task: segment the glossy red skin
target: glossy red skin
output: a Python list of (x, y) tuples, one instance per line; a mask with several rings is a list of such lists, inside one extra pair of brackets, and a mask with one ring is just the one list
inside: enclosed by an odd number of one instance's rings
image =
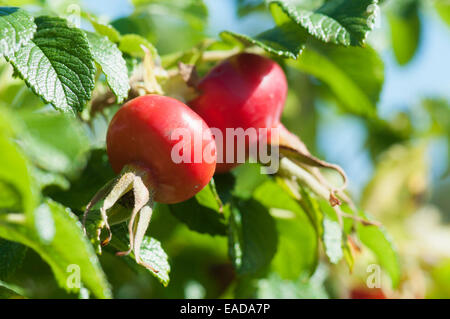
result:
[[(270, 59), (255, 54), (243, 53), (234, 56), (224, 61), (214, 68), (203, 78), (198, 87), (200, 91), (200, 96), (188, 103), (206, 122), (212, 128), (217, 128), (221, 130), (226, 144), (226, 128), (241, 128), (245, 130), (251, 127), (258, 129), (277, 127), (280, 122), (281, 114), (285, 103), (287, 91), (287, 83), (285, 75), (280, 66)], [(217, 162), (216, 172), (227, 172), (240, 163), (221, 163)], [(218, 158), (226, 158), (225, 145), (222, 149), (218, 149)], [(246, 141), (250, 143), (255, 141)]]
[(381, 289), (373, 288), (374, 289), (364, 288), (356, 288), (351, 291), (350, 296), (351, 299), (388, 299)]
[[(210, 182), (215, 170), (215, 145), (214, 138), (206, 123), (186, 105), (172, 98), (155, 95), (146, 95), (134, 99), (123, 105), (115, 115), (110, 124), (107, 135), (107, 151), (111, 165), (117, 174), (126, 165), (134, 165), (147, 170), (149, 176), (144, 182), (154, 190), (154, 200), (163, 203), (176, 203), (189, 199)], [(173, 146), (181, 139), (171, 140), (171, 132), (177, 128), (185, 128), (193, 132), (200, 129), (204, 132), (201, 144), (203, 150), (209, 145), (214, 155), (212, 163), (208, 163), (203, 157), (200, 163), (175, 163), (172, 159), (171, 154)], [(194, 156), (194, 142), (186, 145), (191, 149), (192, 160)]]

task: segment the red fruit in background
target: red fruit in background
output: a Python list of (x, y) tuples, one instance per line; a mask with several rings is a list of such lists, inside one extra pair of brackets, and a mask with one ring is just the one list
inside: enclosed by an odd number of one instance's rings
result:
[[(114, 117), (110, 124), (107, 135), (107, 151), (111, 165), (118, 174), (125, 165), (135, 166), (148, 172), (145, 184), (154, 191), (154, 200), (163, 203), (176, 203), (189, 199), (209, 183), (214, 173), (216, 164), (215, 159), (215, 144), (214, 139), (208, 126), (197, 114), (184, 104), (172, 98), (155, 95), (149, 95), (136, 98), (124, 104)], [(191, 163), (175, 163), (172, 157), (172, 150), (181, 139), (172, 140), (172, 131), (180, 128), (191, 134), (191, 142), (183, 140), (184, 151), (191, 151)], [(194, 154), (200, 150), (202, 158), (200, 162), (194, 162)], [(203, 151), (213, 155), (213, 160), (209, 161), (203, 158)], [(195, 134), (200, 137), (197, 150), (194, 142)]]
[(385, 295), (381, 289), (375, 288), (371, 289), (367, 288), (354, 288), (350, 293), (350, 298), (353, 299), (388, 299)]
[[(193, 110), (199, 114), (211, 128), (216, 128), (221, 130), (224, 137), (223, 147), (217, 150), (218, 159), (224, 159), (223, 163), (217, 162), (216, 172), (227, 172), (240, 163), (225, 163), (226, 153), (226, 128), (241, 128), (245, 130), (249, 128), (265, 128), (270, 129), (279, 125), (281, 115), (285, 102), (287, 91), (287, 82), (283, 71), (279, 65), (270, 59), (255, 54), (243, 53), (234, 56), (224, 61), (210, 71), (202, 80), (198, 86), (201, 95), (189, 103)], [(245, 149), (248, 149), (248, 144), (256, 141), (247, 140)]]

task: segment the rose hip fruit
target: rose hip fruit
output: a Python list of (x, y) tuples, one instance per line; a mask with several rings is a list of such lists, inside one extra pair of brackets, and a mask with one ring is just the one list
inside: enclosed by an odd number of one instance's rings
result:
[[(227, 128), (247, 130), (249, 128), (259, 129), (263, 128), (270, 129), (276, 127), (280, 124), (280, 118), (285, 102), (287, 91), (287, 82), (284, 72), (278, 64), (268, 58), (253, 54), (241, 53), (224, 61), (210, 71), (201, 81), (198, 86), (200, 95), (189, 103), (193, 110), (201, 116), (211, 128), (218, 128), (223, 133), (223, 145), (217, 149), (218, 160), (216, 172), (226, 172), (241, 163), (234, 162), (226, 163), (226, 145), (231, 141), (227, 141), (226, 132)], [(247, 138), (245, 148), (248, 149), (249, 143), (258, 142)], [(235, 149), (240, 146), (235, 144)]]
[[(195, 162), (195, 152), (201, 152), (202, 158), (204, 151), (215, 154), (215, 144), (210, 130), (206, 123), (194, 112), (182, 102), (169, 97), (154, 95), (149, 95), (136, 98), (126, 103), (116, 114), (110, 124), (107, 135), (107, 151), (110, 163), (117, 174), (127, 165), (133, 165), (148, 171), (147, 178), (144, 182), (154, 191), (154, 200), (163, 203), (175, 203), (187, 200), (193, 196), (209, 183), (215, 171), (215, 160), (209, 162), (201, 158), (200, 162)], [(180, 140), (171, 138), (175, 129), (180, 129), (190, 133), (190, 141), (183, 140), (183, 151), (191, 152), (190, 163), (175, 163), (172, 157), (172, 150)], [(195, 149), (194, 139), (199, 135), (198, 149)]]
[[(118, 176), (107, 184), (98, 192), (87, 206), (83, 219), (84, 226), (87, 214), (96, 203), (103, 201), (100, 210), (103, 222), (96, 233), (99, 241), (101, 230), (105, 226), (109, 233), (109, 237), (102, 241), (102, 245), (107, 245), (112, 238), (112, 234), (108, 219), (113, 223), (118, 223), (129, 219), (128, 228), (130, 245), (127, 251), (116, 253), (120, 255), (127, 255), (133, 251), (137, 263), (157, 272), (152, 266), (141, 259), (140, 249), (152, 216), (154, 200), (161, 203), (177, 203), (191, 198), (209, 183), (214, 173), (216, 164), (216, 147), (213, 135), (205, 122), (192, 110), (184, 104), (172, 98), (155, 95), (148, 95), (138, 97), (124, 104), (115, 115), (109, 126), (107, 134), (107, 151), (110, 163)], [(134, 198), (131, 213), (126, 210), (124, 214), (118, 213), (113, 208), (125, 194), (132, 194)]]

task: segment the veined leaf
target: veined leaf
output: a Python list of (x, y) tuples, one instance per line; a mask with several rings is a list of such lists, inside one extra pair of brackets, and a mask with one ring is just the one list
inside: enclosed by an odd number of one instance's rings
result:
[(286, 23), (286, 24), (272, 28), (253, 37), (228, 31), (222, 32), (221, 36), (226, 39), (227, 36), (231, 36), (239, 40), (245, 45), (256, 45), (273, 54), (289, 58), (296, 59), (300, 54), (305, 44), (304, 35), (298, 27), (292, 23)]
[(368, 32), (372, 30), (374, 26), (378, 0), (335, 0), (327, 1), (320, 7), (314, 11), (306, 10), (299, 4), (296, 5), (293, 1), (282, 0), (269, 1), (271, 10), (275, 20), (278, 25), (282, 25), (286, 23), (286, 15), (299, 26), (306, 30), (309, 34), (322, 41), (346, 46), (353, 45), (362, 45), (367, 37)]
[(79, 291), (79, 287), (71, 285), (71, 276), (78, 268), (81, 283), (99, 298), (106, 298), (111, 297), (110, 288), (96, 255), (87, 238), (82, 231), (80, 221), (72, 212), (55, 202), (47, 200), (33, 212), (33, 224), (18, 214), (0, 215), (0, 237), (23, 244), (35, 250), (51, 267), (60, 286), (68, 291), (75, 292)]
[(95, 61), (101, 66), (102, 70), (106, 77), (107, 82), (112, 91), (117, 97), (117, 103), (120, 103), (128, 97), (128, 92), (130, 88), (126, 63), (122, 56), (121, 52), (116, 45), (107, 38), (91, 32), (85, 32), (90, 46), (92, 55)]
[(16, 71), (33, 91), (47, 102), (52, 104), (58, 110), (74, 113), (82, 110), (86, 102), (90, 100), (92, 91), (94, 87), (95, 66), (85, 34), (79, 29), (69, 27), (64, 19), (42, 16), (35, 19), (37, 30), (33, 39), (23, 46), (14, 54), (6, 57), (14, 67)]
[(33, 20), (33, 17), (23, 10), (16, 7), (0, 7), (0, 55), (4, 55), (8, 56), (13, 54), (17, 51), (32, 38), (34, 33), (36, 30), (36, 25)]
[(249, 200), (237, 200), (236, 206), (233, 206), (232, 211), (229, 217), (229, 254), (237, 271), (241, 274), (257, 274), (267, 268), (271, 262), (276, 252), (278, 243), (278, 235), (274, 220), (270, 215), (267, 209), (253, 198)]
[[(148, 236), (145, 236), (141, 245), (141, 260), (152, 266), (152, 267), (159, 272), (156, 273), (150, 270), (148, 270), (152, 275), (158, 279), (160, 283), (166, 286), (168, 285), (170, 280), (169, 276), (170, 270), (170, 266), (167, 255), (161, 246), (161, 243), (157, 240)], [(113, 226), (113, 235), (111, 243), (117, 250), (124, 251), (129, 249), (129, 242), (128, 231), (124, 224)], [(126, 257), (134, 264), (134, 256), (132, 252)]]

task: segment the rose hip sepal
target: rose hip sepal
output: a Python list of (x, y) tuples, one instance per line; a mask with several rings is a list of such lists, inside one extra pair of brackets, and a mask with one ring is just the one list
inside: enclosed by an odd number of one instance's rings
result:
[(169, 204), (181, 202), (191, 198), (208, 184), (214, 174), (216, 165), (216, 148), (213, 136), (207, 124), (187, 106), (179, 101), (169, 97), (154, 95), (147, 95), (138, 97), (124, 104), (115, 115), (109, 126), (106, 139), (108, 158), (114, 170), (119, 175), (98, 192), (87, 206), (83, 220), (84, 225), (87, 214), (96, 203), (103, 200), (100, 210), (104, 227), (108, 229), (109, 235), (102, 245), (108, 244), (112, 236), (108, 220), (108, 212), (122, 196), (131, 191), (134, 197), (134, 206), (130, 215), (128, 228), (130, 240), (130, 247), (128, 251), (117, 253), (124, 256), (133, 250), (137, 263), (155, 271), (150, 265), (144, 263), (140, 257), (140, 246), (150, 221), (154, 201)]

